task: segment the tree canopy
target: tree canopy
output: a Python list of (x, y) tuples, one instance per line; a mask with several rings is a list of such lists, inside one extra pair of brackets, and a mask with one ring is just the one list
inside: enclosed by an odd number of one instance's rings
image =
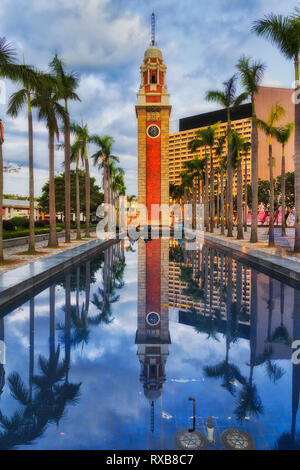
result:
[[(59, 212), (65, 212), (65, 177), (64, 172), (60, 174), (55, 176), (55, 190), (56, 210)], [(103, 194), (95, 183), (96, 179), (92, 176), (90, 179), (91, 212), (96, 212), (97, 207), (103, 202)], [(81, 211), (85, 212), (85, 172), (79, 169), (80, 204)], [(44, 211), (48, 211), (49, 205), (49, 181), (42, 187), (42, 194), (39, 200), (41, 207)], [(71, 211), (75, 212), (76, 208), (76, 174), (75, 170), (71, 170)]]

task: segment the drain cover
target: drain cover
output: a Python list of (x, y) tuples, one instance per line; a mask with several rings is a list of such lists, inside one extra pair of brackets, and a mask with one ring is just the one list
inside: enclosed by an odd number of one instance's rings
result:
[(245, 431), (238, 429), (226, 429), (221, 435), (221, 441), (225, 448), (231, 450), (254, 450), (255, 446), (254, 440), (250, 434)]
[(190, 432), (187, 430), (183, 430), (185, 431), (178, 431), (175, 435), (175, 443), (177, 448), (187, 450), (201, 450), (206, 448), (207, 444), (207, 440), (205, 436), (201, 433), (197, 431)]

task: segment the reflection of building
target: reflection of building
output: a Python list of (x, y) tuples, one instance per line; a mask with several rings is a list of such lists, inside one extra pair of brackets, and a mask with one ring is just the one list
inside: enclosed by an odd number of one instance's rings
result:
[[(187, 311), (192, 308), (199, 314), (208, 314), (211, 309), (220, 311), (222, 317), (226, 319), (226, 295), (227, 267), (225, 255), (205, 246), (203, 250), (187, 252), (185, 265), (190, 267), (193, 279), (198, 285), (203, 292), (203, 297), (199, 301), (196, 296), (193, 299), (193, 289), (188, 289), (188, 283), (181, 280), (182, 272), (182, 264), (170, 259), (169, 266), (169, 301), (170, 307), (177, 308), (183, 311)], [(249, 315), (250, 307), (250, 269), (232, 260), (232, 277), (234, 288), (232, 294), (232, 302), (239, 304)], [(174, 247), (179, 250), (184, 248)]]
[[(221, 121), (220, 127), (218, 132), (219, 136), (226, 134), (227, 120), (227, 114), (225, 109), (180, 119), (179, 124), (179, 132), (170, 134), (169, 143), (169, 177), (171, 183), (180, 184), (180, 174), (183, 169), (184, 162), (195, 157), (188, 148), (188, 142), (194, 139), (197, 130), (204, 128), (217, 122)], [(272, 105), (278, 102), (283, 106), (286, 111), (286, 116), (280, 121), (280, 125), (294, 121), (294, 106), (292, 100), (293, 89), (288, 89), (268, 87), (259, 87), (259, 91), (256, 98), (256, 113), (259, 118), (266, 120)], [(238, 110), (232, 113), (232, 128), (240, 133), (250, 141), (252, 125), (251, 118), (251, 103), (241, 105)], [(269, 169), (267, 164), (268, 146), (268, 142), (262, 131), (258, 130), (259, 143), (258, 150), (258, 176), (262, 179), (269, 179)], [(280, 144), (274, 140), (273, 145), (274, 162), (274, 177), (278, 176), (281, 171), (281, 151)], [(293, 135), (286, 147), (286, 171), (294, 171), (293, 152)], [(249, 184), (251, 181), (251, 149), (246, 159), (247, 180)], [(204, 146), (198, 150), (196, 154), (203, 158), (205, 153)], [(245, 159), (243, 159), (243, 175), (245, 168)], [(224, 155), (226, 155), (226, 147), (224, 144)]]
[(169, 239), (156, 239), (150, 240), (146, 243), (144, 240), (140, 239), (138, 243), (138, 313), (136, 339), (137, 351), (141, 367), (140, 374), (140, 380), (143, 384), (144, 391), (145, 395), (153, 407), (155, 400), (162, 394), (162, 386), (165, 380), (165, 365), (167, 360), (170, 341), (169, 328), (168, 285), (168, 271)]
[[(249, 340), (251, 348), (255, 345), (255, 357), (260, 360), (269, 349), (271, 359), (287, 359), (291, 357), (291, 350), (289, 342), (292, 337), (293, 317), (292, 288), (262, 273), (257, 274), (258, 280), (254, 297), (252, 293), (251, 268), (207, 246), (200, 251), (183, 252), (183, 248), (172, 242), (169, 266), (169, 302), (172, 320), (198, 328), (202, 331), (209, 333), (209, 328), (216, 328), (217, 332), (227, 335), (229, 323), (233, 324), (236, 317), (238, 321), (234, 334), (238, 337)], [(214, 324), (201, 322), (201, 318), (215, 318)], [(254, 309), (257, 313), (253, 315)]]
[[(169, 204), (169, 189), (168, 166), (169, 142), (169, 117), (171, 109), (169, 102), (169, 96), (166, 84), (166, 67), (163, 62), (162, 53), (160, 49), (155, 45), (154, 26), (153, 26), (151, 46), (146, 51), (144, 55), (144, 60), (141, 66), (141, 81), (136, 110), (138, 125), (138, 202), (148, 207), (149, 224), (159, 224), (159, 216), (150, 213), (151, 204)], [(155, 21), (153, 13), (152, 18)]]

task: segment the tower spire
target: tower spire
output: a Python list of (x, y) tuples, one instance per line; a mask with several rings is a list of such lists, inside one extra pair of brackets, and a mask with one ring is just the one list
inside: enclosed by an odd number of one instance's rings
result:
[(155, 15), (154, 10), (151, 16), (151, 45), (154, 46), (155, 44)]

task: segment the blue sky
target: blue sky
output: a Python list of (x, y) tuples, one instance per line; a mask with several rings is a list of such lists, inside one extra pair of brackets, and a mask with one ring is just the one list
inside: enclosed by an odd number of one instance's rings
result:
[[(270, 12), (288, 14), (299, 2), (287, 0), (283, 2), (278, 0), (212, 0), (208, 2), (199, 0), (89, 0), (1, 0), (0, 21), (0, 36), (5, 36), (16, 47), (20, 59), (45, 70), (55, 50), (61, 55), (70, 69), (79, 72), (81, 78), (78, 92), (82, 103), (71, 103), (71, 120), (87, 122), (91, 133), (109, 134), (115, 137), (114, 153), (120, 157), (120, 164), (125, 170), (125, 176), (129, 194), (136, 194), (137, 154), (135, 105), (139, 82), (139, 68), (150, 39), (150, 16), (154, 8), (157, 15), (157, 42), (163, 53), (164, 60), (167, 66), (167, 83), (171, 98), (172, 110), (171, 121), (175, 121), (181, 117), (212, 110), (216, 107), (204, 100), (206, 90), (218, 88), (235, 72), (235, 65), (239, 57), (244, 54), (263, 60), (267, 64), (263, 85), (291, 87), (293, 79), (293, 68), (272, 45), (253, 35), (250, 30), (254, 20)], [(6, 140), (3, 148), (4, 160), (22, 166), (19, 174), (5, 175), (4, 191), (28, 195), (27, 132), (26, 113), (13, 120), (6, 115), (6, 106), (0, 103), (0, 114), (5, 123)], [(35, 139), (36, 195), (40, 194), (41, 188), (48, 178), (47, 132), (43, 124), (34, 121)], [(62, 171), (63, 153), (58, 151), (56, 155), (56, 171)], [(15, 89), (10, 83), (6, 83), (7, 97)], [(92, 173), (100, 184), (101, 175), (92, 167)], [(89, 155), (95, 150), (90, 146)]]

